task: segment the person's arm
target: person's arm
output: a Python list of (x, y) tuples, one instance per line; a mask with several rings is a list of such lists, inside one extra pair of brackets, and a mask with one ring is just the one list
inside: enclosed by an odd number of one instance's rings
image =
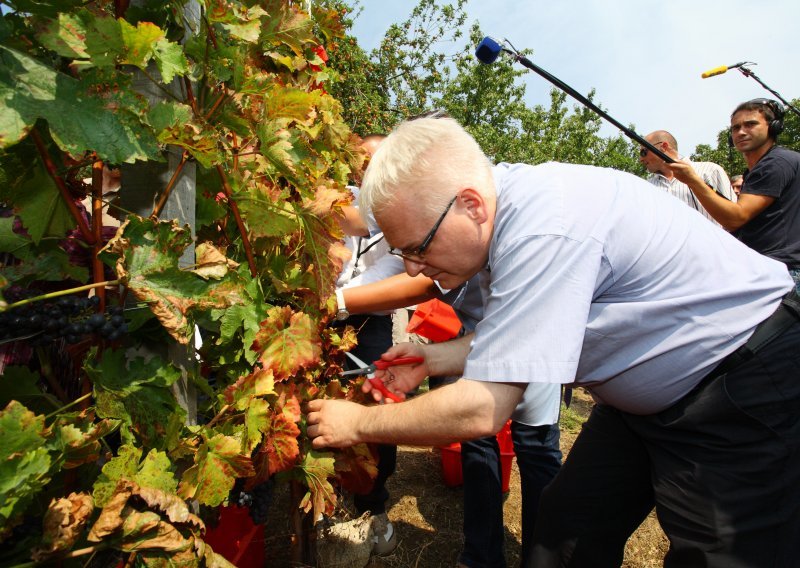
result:
[(368, 237), (370, 233), (366, 222), (361, 216), (357, 208), (351, 205), (346, 205), (341, 207), (341, 214), (337, 216), (339, 224), (343, 232), (349, 236), (355, 236)]
[(740, 194), (737, 202), (729, 201), (716, 193), (697, 173), (691, 165), (680, 161), (666, 164), (672, 171), (676, 178), (688, 186), (708, 213), (725, 229), (729, 231), (734, 231), (740, 228), (768, 207), (774, 202), (774, 198), (764, 195)]
[(492, 435), (501, 429), (521, 398), (527, 384), (496, 383), (461, 379), (455, 383), (441, 387), (403, 403), (368, 406), (341, 400), (312, 400), (307, 405), (307, 432), (314, 448), (333, 447), (346, 447), (365, 442), (434, 446)]
[(350, 314), (357, 314), (402, 308), (426, 301), (438, 296), (438, 289), (433, 280), (424, 276), (412, 277), (406, 274), (398, 274), (373, 283), (344, 288), (342, 291), (347, 309)]

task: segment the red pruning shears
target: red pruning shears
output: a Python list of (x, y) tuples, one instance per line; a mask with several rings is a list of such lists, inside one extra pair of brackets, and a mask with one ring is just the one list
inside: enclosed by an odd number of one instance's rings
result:
[(342, 372), (342, 376), (353, 375), (365, 375), (373, 387), (375, 388), (386, 397), (396, 402), (400, 402), (404, 400), (394, 393), (388, 390), (385, 384), (379, 379), (375, 377), (376, 370), (386, 370), (393, 366), (416, 364), (424, 362), (424, 358), (420, 357), (408, 357), (398, 358), (390, 361), (378, 360), (369, 365), (357, 357), (348, 352), (344, 353), (354, 362), (359, 366), (359, 368)]

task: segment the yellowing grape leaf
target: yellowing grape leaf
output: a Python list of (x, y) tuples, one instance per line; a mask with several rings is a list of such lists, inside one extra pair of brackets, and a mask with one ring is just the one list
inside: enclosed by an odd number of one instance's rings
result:
[(315, 450), (310, 450), (304, 456), (299, 468), (302, 479), (309, 490), (301, 501), (300, 506), (305, 512), (313, 511), (313, 518), (318, 518), (322, 515), (331, 515), (335, 509), (336, 497), (333, 487), (328, 480), (335, 475), (333, 454), (329, 452), (322, 452)]
[(232, 405), (239, 410), (243, 410), (249, 403), (250, 399), (257, 397), (263, 397), (275, 395), (273, 372), (270, 370), (256, 369), (253, 373), (241, 377), (233, 384), (226, 388), (222, 395), (225, 404)]
[(69, 551), (77, 541), (84, 529), (94, 508), (92, 497), (86, 493), (72, 493), (65, 498), (53, 499), (50, 504), (44, 516), (42, 542), (32, 553), (32, 559), (37, 562), (43, 562), (56, 553)]
[(205, 279), (213, 278), (218, 280), (226, 276), (229, 270), (237, 268), (240, 264), (228, 258), (227, 258), (221, 250), (216, 247), (210, 242), (206, 242), (197, 244), (195, 249), (196, 263), (192, 272)]
[(195, 457), (195, 464), (184, 473), (178, 489), (178, 494), (185, 499), (196, 498), (200, 503), (212, 506), (218, 506), (226, 499), (237, 477), (251, 477), (254, 473), (252, 461), (248, 455), (243, 455), (240, 442), (234, 437), (218, 434), (204, 442), (199, 448)]
[(177, 481), (172, 472), (174, 468), (166, 454), (153, 449), (147, 455), (140, 463), (142, 450), (130, 445), (124, 445), (119, 448), (118, 456), (113, 458), (103, 466), (102, 472), (95, 482), (93, 489), (93, 496), (97, 505), (102, 507), (107, 504), (114, 492), (118, 483), (122, 479), (127, 479), (132, 481), (142, 488), (153, 488), (169, 493), (173, 493), (177, 487)]
[(277, 381), (285, 380), (300, 370), (318, 363), (321, 353), (320, 338), (315, 324), (307, 314), (300, 312), (295, 312), (288, 306), (270, 308), (266, 319), (261, 324), (261, 329), (257, 334), (252, 348), (259, 353), (259, 360), (263, 368), (272, 370)]

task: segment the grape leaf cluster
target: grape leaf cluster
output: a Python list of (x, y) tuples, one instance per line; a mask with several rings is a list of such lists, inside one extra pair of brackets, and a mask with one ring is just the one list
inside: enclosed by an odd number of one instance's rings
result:
[(127, 331), (127, 323), (123, 315), (123, 309), (118, 306), (110, 307), (103, 313), (96, 312), (101, 300), (96, 296), (91, 297), (72, 295), (62, 297), (52, 301), (41, 301), (5, 311), (0, 313), (0, 341), (6, 341), (26, 339), (33, 345), (44, 345), (62, 337), (68, 343), (77, 343), (89, 336), (114, 341), (122, 338)]

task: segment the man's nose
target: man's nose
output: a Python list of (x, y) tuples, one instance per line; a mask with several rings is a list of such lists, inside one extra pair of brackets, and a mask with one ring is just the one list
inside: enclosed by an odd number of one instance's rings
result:
[(407, 258), (404, 258), (405, 269), (408, 275), (414, 277), (421, 273), (425, 266), (424, 262), (412, 260)]

